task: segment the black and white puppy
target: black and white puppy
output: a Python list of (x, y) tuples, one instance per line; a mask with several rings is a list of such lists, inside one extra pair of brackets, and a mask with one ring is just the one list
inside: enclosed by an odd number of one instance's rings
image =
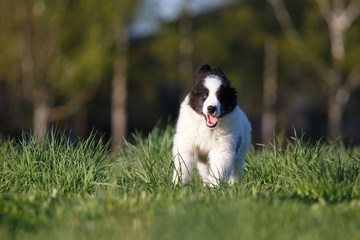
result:
[(203, 182), (213, 187), (217, 187), (221, 180), (228, 181), (232, 183), (238, 180), (242, 173), (242, 168), (245, 161), (245, 157), (251, 142), (251, 125), (243, 111), (239, 108), (237, 100), (237, 93), (235, 89), (231, 87), (230, 82), (222, 70), (216, 67), (211, 68), (209, 65), (202, 65), (195, 75), (196, 83), (189, 94), (185, 98), (180, 107), (180, 111), (173, 143), (173, 159), (175, 167), (173, 177), (173, 182), (177, 184), (180, 180), (183, 184), (186, 184), (195, 165), (198, 170)]

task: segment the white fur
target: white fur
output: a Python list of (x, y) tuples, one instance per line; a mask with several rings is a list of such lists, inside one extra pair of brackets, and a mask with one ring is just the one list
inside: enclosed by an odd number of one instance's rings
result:
[(221, 105), (219, 101), (216, 96), (216, 92), (221, 84), (222, 83), (220, 78), (214, 75), (209, 75), (211, 76), (206, 77), (204, 82), (205, 88), (206, 86), (209, 91), (209, 94), (207, 99), (205, 101), (202, 110), (205, 115), (208, 114), (207, 107), (210, 106), (215, 106), (216, 108), (216, 114), (213, 115), (218, 116), (220, 115), (220, 107)]
[[(199, 114), (192, 109), (189, 104), (189, 94), (181, 104), (179, 117), (173, 142), (173, 158), (175, 167), (173, 178), (173, 182), (177, 184), (180, 179), (184, 185), (187, 183), (190, 175), (195, 166), (198, 170), (200, 175), (204, 183), (214, 187), (218, 186), (220, 180), (224, 180), (233, 183), (238, 180), (242, 173), (242, 169), (251, 140), (251, 126), (246, 116), (240, 108), (236, 106), (233, 111), (221, 118), (216, 128), (211, 129), (206, 126), (204, 117)], [(214, 80), (210, 80), (208, 85), (216, 85)], [(241, 144), (236, 152), (238, 142), (241, 137)], [(207, 159), (201, 159), (201, 156), (205, 157)], [(211, 92), (211, 87), (207, 86)]]

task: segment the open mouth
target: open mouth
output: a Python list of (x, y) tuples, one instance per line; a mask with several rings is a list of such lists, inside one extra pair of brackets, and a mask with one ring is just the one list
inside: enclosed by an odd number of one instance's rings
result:
[(216, 127), (219, 121), (219, 117), (217, 117), (210, 115), (205, 115), (206, 123), (207, 127), (212, 128)]

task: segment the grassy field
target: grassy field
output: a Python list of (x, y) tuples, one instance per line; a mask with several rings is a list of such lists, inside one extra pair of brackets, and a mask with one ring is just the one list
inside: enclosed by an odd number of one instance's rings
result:
[(146, 139), (138, 134), (134, 135), (134, 144), (128, 143), (124, 150), (112, 155), (108, 151), (108, 146), (93, 136), (83, 141), (71, 142), (59, 134), (50, 134), (45, 143), (39, 143), (30, 136), (26, 135), (19, 141), (4, 138), (0, 140), (0, 239), (194, 239), (360, 239), (360, 148), (345, 148), (338, 142), (311, 145), (296, 137), (284, 144), (284, 139), (278, 139), (275, 146), (258, 150), (250, 149), (244, 169), (244, 174), (240, 183), (234, 186), (222, 184), (220, 188), (215, 190), (204, 187), (196, 173), (187, 186), (173, 186), (171, 182), (172, 169), (171, 152), (172, 126), (162, 130), (155, 128)]

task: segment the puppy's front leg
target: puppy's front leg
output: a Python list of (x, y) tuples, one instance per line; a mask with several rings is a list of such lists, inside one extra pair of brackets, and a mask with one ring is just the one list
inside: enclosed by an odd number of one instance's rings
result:
[(225, 151), (212, 151), (209, 155), (210, 166), (209, 173), (209, 182), (208, 184), (213, 187), (215, 187), (219, 186), (220, 181), (227, 181), (234, 168), (234, 163), (233, 159), (234, 157), (232, 153), (229, 153)]
[(184, 185), (188, 182), (190, 175), (193, 169), (193, 163), (194, 155), (193, 151), (189, 150), (185, 150), (179, 151), (175, 148), (173, 152), (174, 170), (172, 182), (177, 185), (180, 180)]

